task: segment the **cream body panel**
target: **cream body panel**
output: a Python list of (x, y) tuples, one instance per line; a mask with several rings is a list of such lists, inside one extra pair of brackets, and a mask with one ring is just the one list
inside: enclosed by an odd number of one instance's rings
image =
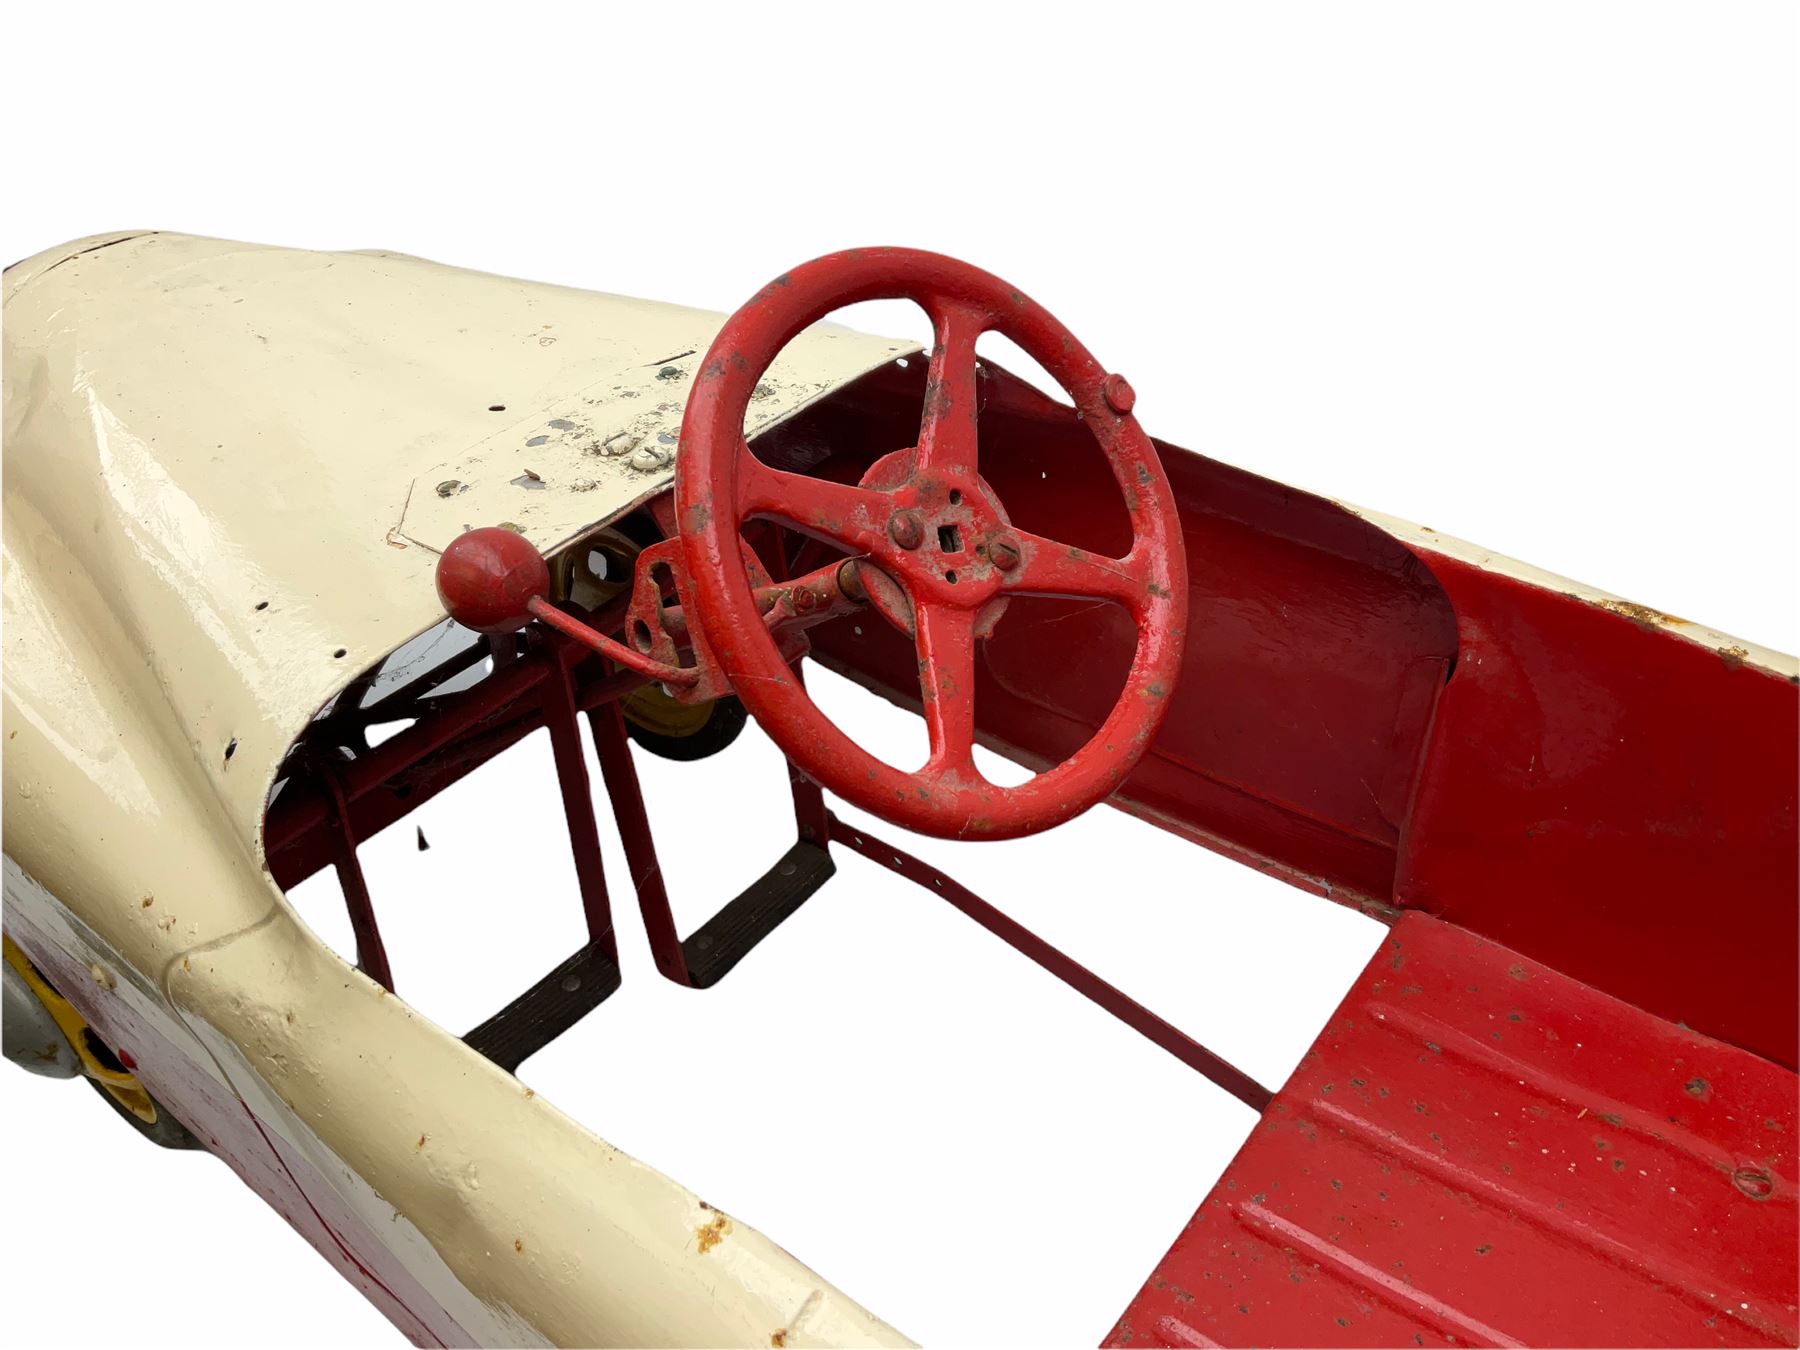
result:
[[(153, 233), (83, 240), (9, 268), (4, 280), (4, 824), (8, 908), (108, 972), (88, 998), (130, 998), (182, 1056), (222, 1082), (322, 1176), (464, 1328), (492, 1343), (701, 1344), (906, 1344), (903, 1338), (762, 1236), (599, 1139), (348, 966), (299, 922), (262, 865), (260, 819), (279, 761), (306, 721), (356, 674), (442, 617), (431, 579), (436, 545), (461, 525), (447, 513), (407, 513), (418, 482), (451, 466), (471, 484), (452, 501), (478, 525), (504, 502), (533, 498), (506, 516), (546, 550), (668, 484), (670, 467), (602, 467), (592, 488), (520, 488), (480, 468), (574, 408), (595, 437), (644, 417), (640, 398), (611, 398), (639, 366), (710, 342), (720, 316), (470, 273), (392, 255), (314, 254)], [(765, 426), (910, 346), (833, 331), (802, 334), (764, 412)], [(691, 361), (680, 379), (649, 369), (665, 424), (678, 426)]]
[[(437, 551), (466, 526), (510, 522), (546, 552), (670, 485), (673, 443), (692, 376), (723, 315), (475, 273), (391, 254), (306, 252), (151, 232), (82, 240), (8, 268), (4, 314), (6, 502), (27, 501), (91, 574), (127, 649), (141, 653), (245, 845), (257, 848), (265, 795), (279, 761), (303, 723), (352, 677), (443, 616), (431, 579)], [(771, 373), (752, 415), (753, 432), (916, 346), (821, 324), (800, 334)], [(634, 437), (641, 453), (605, 455)]]

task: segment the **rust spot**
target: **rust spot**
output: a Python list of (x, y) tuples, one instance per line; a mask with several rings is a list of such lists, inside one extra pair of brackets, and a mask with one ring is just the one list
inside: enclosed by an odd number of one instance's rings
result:
[(1687, 621), (1644, 605), (1622, 600), (1603, 599), (1593, 602), (1596, 606), (1623, 617), (1636, 626), (1646, 631), (1655, 631), (1662, 627), (1685, 625)]
[(524, 1249), (522, 1239), (516, 1237), (513, 1244), (514, 1249), (516, 1253), (522, 1253)]
[(535, 1096), (535, 1090), (529, 1087), (523, 1087), (523, 1094), (525, 1098), (529, 1099)]
[(422, 1132), (415, 1146), (415, 1151), (421, 1151), (426, 1145), (428, 1136)]
[(788, 1332), (784, 1327), (771, 1333), (770, 1340), (771, 1347), (785, 1347)]
[(1718, 653), (1724, 663), (1728, 668), (1735, 669), (1743, 665), (1747, 659), (1749, 654), (1747, 649), (1740, 645), (1731, 645), (1717, 649)]
[(152, 906), (154, 902), (154, 895), (146, 893), (140, 902), (140, 908), (148, 908)]
[(1522, 965), (1516, 963), (1508, 967), (1508, 972), (1509, 977), (1515, 980), (1523, 981), (1529, 978), (1528, 973)]
[(1697, 1099), (1704, 1099), (1709, 1095), (1710, 1091), (1709, 1085), (1703, 1077), (1695, 1076), (1684, 1085), (1684, 1090), (1688, 1095)]
[[(714, 1215), (713, 1220), (696, 1228), (696, 1239), (699, 1253), (705, 1254), (718, 1244), (731, 1230), (730, 1220), (723, 1214), (713, 1211)], [(703, 1208), (710, 1208), (703, 1203)]]

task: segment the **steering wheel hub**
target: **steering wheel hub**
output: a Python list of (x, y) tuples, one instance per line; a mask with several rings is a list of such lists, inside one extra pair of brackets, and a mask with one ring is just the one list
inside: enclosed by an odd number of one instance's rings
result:
[(938, 603), (976, 609), (976, 637), (986, 639), (1006, 609), (1007, 598), (1000, 590), (1000, 572), (1015, 569), (1020, 554), (1004, 507), (986, 480), (976, 475), (966, 482), (950, 483), (940, 478), (920, 479), (914, 475), (915, 447), (882, 456), (862, 478), (861, 487), (891, 495), (894, 504), (886, 526), (889, 540), (898, 549), (914, 556), (904, 570), (904, 582), (869, 558), (855, 561), (859, 576), (875, 607), (895, 628), (915, 636), (916, 597), (927, 594)]

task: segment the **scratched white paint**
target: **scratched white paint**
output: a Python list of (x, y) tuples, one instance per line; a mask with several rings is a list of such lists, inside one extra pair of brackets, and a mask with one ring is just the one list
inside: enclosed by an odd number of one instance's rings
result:
[[(399, 530), (416, 477), (510, 427), (567, 408), (600, 371), (663, 357), (672, 330), (703, 346), (719, 316), (475, 274), (390, 255), (309, 253), (164, 234), (125, 233), (85, 240), (30, 258), (5, 272), (4, 846), (9, 867), (91, 931), (119, 988), (145, 991), (193, 1033), (173, 1040), (178, 1054), (205, 1044), (212, 1072), (263, 1113), (365, 1218), (381, 1218), (395, 1254), (474, 1335), (585, 1344), (764, 1342), (781, 1331), (790, 1344), (901, 1343), (901, 1336), (735, 1217), (728, 1240), (702, 1250), (695, 1234), (714, 1217), (690, 1191), (600, 1139), (349, 968), (300, 923), (261, 866), (261, 813), (279, 761), (307, 719), (357, 673), (442, 617), (431, 580), (435, 554)], [(768, 420), (893, 355), (886, 340), (822, 333), (799, 344)], [(576, 496), (602, 516), (636, 499), (616, 485)], [(547, 547), (568, 522), (548, 516), (519, 524)]]

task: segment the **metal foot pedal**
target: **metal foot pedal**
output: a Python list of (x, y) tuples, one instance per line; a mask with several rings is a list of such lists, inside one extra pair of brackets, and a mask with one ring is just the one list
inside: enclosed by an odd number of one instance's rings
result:
[(514, 1073), (523, 1061), (584, 1017), (621, 986), (622, 978), (616, 963), (591, 944), (578, 950), (525, 992), (466, 1035), (463, 1041), (500, 1067)]
[(797, 842), (774, 866), (680, 944), (692, 988), (708, 988), (730, 971), (744, 956), (815, 893), (836, 871), (827, 849), (808, 842)]

